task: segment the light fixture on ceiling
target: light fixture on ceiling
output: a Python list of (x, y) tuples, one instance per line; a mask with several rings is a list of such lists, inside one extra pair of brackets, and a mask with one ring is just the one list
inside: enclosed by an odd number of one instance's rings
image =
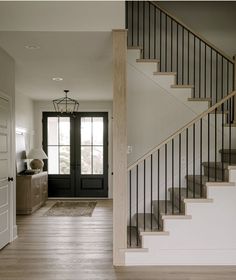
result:
[(29, 50), (33, 50), (40, 49), (40, 46), (36, 45), (25, 45), (24, 47)]
[(61, 77), (53, 77), (52, 80), (54, 81), (58, 81), (56, 82), (60, 81), (63, 81), (63, 78)]
[(69, 90), (65, 90), (64, 89), (65, 97), (58, 99), (53, 100), (53, 103), (55, 111), (59, 113), (69, 113), (74, 114), (72, 113), (78, 112), (79, 106), (79, 102), (76, 100), (68, 97)]

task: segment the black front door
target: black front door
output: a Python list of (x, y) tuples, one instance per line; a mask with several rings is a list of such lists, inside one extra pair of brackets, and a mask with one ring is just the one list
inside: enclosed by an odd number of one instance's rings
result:
[(69, 114), (58, 115), (57, 113), (49, 112), (43, 113), (43, 145), (48, 157), (45, 163), (45, 168), (49, 174), (49, 197), (108, 197), (108, 114), (99, 112), (83, 113), (78, 113), (73, 116)]

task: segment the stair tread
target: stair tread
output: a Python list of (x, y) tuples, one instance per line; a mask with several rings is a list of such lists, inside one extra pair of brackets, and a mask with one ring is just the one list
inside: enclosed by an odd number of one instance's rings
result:
[(194, 88), (194, 85), (171, 85), (171, 88)]
[(215, 165), (217, 169), (221, 169), (223, 164), (223, 169), (228, 169), (229, 163), (221, 162), (215, 162), (217, 163), (213, 162), (208, 162), (210, 163), (206, 162), (204, 162), (201, 164), (205, 167), (208, 167), (208, 164), (210, 168), (215, 168)]
[[(144, 213), (136, 213), (133, 217), (133, 218), (136, 222), (136, 218), (138, 214), (138, 226), (139, 232), (144, 231), (158, 231), (158, 223), (154, 214), (149, 213), (145, 213), (145, 230), (144, 227)], [(151, 227), (151, 223), (152, 221), (152, 225)]]
[[(187, 196), (187, 189), (186, 187), (182, 187), (181, 190), (181, 201), (186, 198), (201, 198), (200, 193), (199, 195), (196, 191), (195, 193), (195, 197), (194, 194), (189, 188), (188, 191), (188, 197)], [(174, 190), (174, 196), (179, 196), (179, 187), (175, 187)], [(168, 191), (171, 192), (172, 192), (172, 188), (169, 188)]]
[(235, 154), (236, 154), (236, 149), (230, 149), (232, 150), (228, 149), (223, 149), (225, 150), (220, 149), (219, 151), (221, 154), (224, 150), (224, 154), (230, 154), (228, 153)]
[[(175, 205), (173, 211), (175, 212), (172, 212), (172, 202), (169, 200), (167, 200), (167, 212), (165, 212), (165, 200), (160, 200), (159, 203), (160, 214), (163, 215), (163, 214), (172, 215), (179, 215), (179, 210)], [(158, 200), (154, 200), (156, 201), (153, 201), (153, 206), (157, 208), (158, 206)]]
[(201, 176), (202, 178), (202, 185), (204, 185), (208, 182), (219, 182), (223, 181), (219, 179), (215, 180), (215, 178), (211, 178), (210, 176), (208, 180), (208, 176), (194, 175), (187, 175), (185, 176), (186, 180), (188, 180), (192, 182), (194, 181), (194, 177), (195, 178), (195, 182), (196, 184), (200, 184), (201, 182)]
[(144, 48), (140, 46), (129, 46), (126, 48), (131, 50), (134, 49), (134, 50), (137, 49), (142, 50)]
[(190, 97), (192, 98), (188, 98), (188, 101), (206, 101), (211, 102), (212, 101), (211, 98), (196, 98)]
[[(236, 123), (232, 123), (231, 126), (232, 127), (236, 127)], [(230, 124), (228, 123), (225, 124), (226, 127), (230, 127)]]
[(157, 59), (136, 59), (136, 62), (153, 63), (158, 63), (161, 62)]
[(155, 71), (157, 72), (153, 72), (153, 75), (177, 75), (177, 73), (175, 72), (159, 72)]

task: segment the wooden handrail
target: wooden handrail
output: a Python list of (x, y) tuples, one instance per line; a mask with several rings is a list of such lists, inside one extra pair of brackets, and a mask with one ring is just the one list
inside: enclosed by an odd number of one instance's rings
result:
[(157, 3), (153, 1), (149, 1), (149, 2), (160, 10), (165, 14), (175, 21), (176, 22), (182, 26), (187, 30), (193, 35), (195, 36), (203, 42), (208, 46), (215, 50), (216, 52), (220, 54), (232, 63), (234, 63), (234, 62), (233, 58), (232, 58), (206, 39), (201, 35), (196, 32), (189, 27), (180, 20), (171, 14), (166, 10), (158, 5)]
[(202, 113), (195, 118), (184, 126), (178, 130), (173, 134), (170, 136), (165, 140), (158, 145), (153, 148), (143, 156), (136, 161), (128, 167), (128, 171), (130, 170), (140, 163), (146, 159), (163, 146), (169, 142), (188, 128), (192, 126), (195, 123), (212, 112), (216, 109), (226, 101), (236, 95), (236, 91), (233, 91), (233, 92), (225, 97), (220, 101)]

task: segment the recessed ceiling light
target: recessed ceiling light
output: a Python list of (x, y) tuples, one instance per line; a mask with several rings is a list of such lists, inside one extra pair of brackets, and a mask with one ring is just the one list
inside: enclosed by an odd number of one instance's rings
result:
[(55, 81), (62, 81), (64, 79), (60, 77), (53, 77), (52, 80)]
[(27, 49), (31, 50), (40, 49), (40, 46), (36, 45), (25, 45), (24, 47)]

